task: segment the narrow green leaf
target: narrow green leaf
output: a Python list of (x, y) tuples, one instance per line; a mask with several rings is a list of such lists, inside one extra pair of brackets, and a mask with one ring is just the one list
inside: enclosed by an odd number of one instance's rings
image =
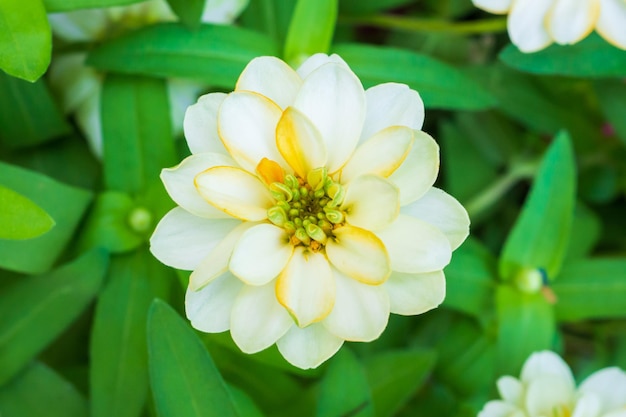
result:
[(205, 0), (167, 0), (170, 7), (179, 18), (181, 22), (189, 28), (193, 30), (199, 27), (205, 4)]
[(17, 148), (35, 145), (45, 142), (70, 132), (70, 128), (54, 101), (51, 94), (43, 80), (32, 83), (12, 77), (0, 72), (0, 123), (0, 143), (10, 148)]
[(337, 417), (348, 416), (361, 417), (374, 416), (374, 407), (372, 401), (370, 388), (364, 368), (359, 361), (349, 349), (344, 347), (339, 353), (332, 358), (320, 386), (318, 406), (316, 416), (321, 417)]
[(174, 165), (176, 156), (172, 137), (166, 84), (164, 80), (145, 77), (133, 77), (118, 75), (109, 75), (105, 81), (102, 94), (102, 122), (104, 146), (104, 171), (105, 183), (109, 189), (133, 194), (145, 189), (150, 181), (157, 179), (162, 168)]
[(50, 62), (51, 56), (52, 40), (51, 31), (42, 0), (1, 0), (0, 5), (0, 68), (8, 74), (32, 82), (36, 81), (46, 70)]
[(75, 261), (45, 275), (29, 277), (0, 294), (0, 385), (11, 378), (52, 341), (84, 310), (100, 287), (107, 265), (108, 257), (101, 251), (94, 251), (86, 254)]
[(40, 207), (31, 200), (16, 192), (0, 185), (0, 239), (14, 239), (19, 240), (37, 237), (49, 231), (55, 224), (54, 220)]
[(568, 246), (575, 205), (576, 181), (576, 167), (571, 143), (567, 133), (561, 133), (556, 137), (544, 156), (535, 180), (518, 218), (504, 245), (500, 260), (499, 269), (501, 278), (506, 280), (514, 278), (515, 274), (525, 268), (543, 268), (551, 281), (557, 276)]
[(556, 316), (559, 321), (576, 321), (589, 319), (610, 318), (626, 318), (626, 260), (622, 258), (610, 259), (592, 259), (569, 262), (565, 264), (558, 281), (554, 283), (553, 288), (557, 297), (556, 310)]
[[(565, 259), (568, 260), (575, 260), (589, 255), (601, 237), (601, 229), (602, 225), (599, 217), (590, 209), (582, 203), (578, 202), (575, 209), (570, 239)], [(564, 262), (564, 267), (567, 267), (568, 262)]]
[(393, 416), (399, 409), (403, 407), (418, 390), (435, 365), (436, 355), (434, 351), (420, 350), (405, 350), (401, 351), (390, 351), (370, 358), (365, 364), (366, 371), (371, 389), (377, 417)]
[(286, 39), (284, 56), (286, 61), (296, 67), (300, 65), (306, 58), (316, 53), (327, 53), (330, 47), (332, 40), (337, 18), (338, 0), (298, 0), (290, 23)]
[(284, 44), (292, 15), (296, 5), (296, 1), (270, 0), (248, 0), (248, 5), (240, 16), (238, 21), (243, 27), (257, 31), (266, 34), (280, 45)]
[(232, 89), (241, 72), (250, 60), (258, 56), (267, 55), (278, 56), (278, 47), (275, 42), (261, 34), (232, 26), (202, 24), (197, 31), (191, 32), (182, 25), (173, 23), (165, 23), (145, 27), (111, 41), (92, 51), (88, 58), (88, 63), (100, 69), (130, 74), (139, 74), (163, 77), (177, 77), (193, 79), (213, 86)]
[(211, 357), (190, 327), (172, 308), (162, 301), (156, 299), (150, 307), (148, 319), (148, 348), (150, 381), (157, 410), (161, 417), (220, 417), (237, 416), (230, 394)]
[(621, 79), (609, 80), (599, 80), (594, 83), (594, 88), (598, 98), (598, 103), (607, 120), (615, 130), (616, 133), (624, 145), (626, 145), (626, 120), (623, 116), (626, 112), (626, 103), (624, 99), (626, 95), (626, 85)]
[(36, 417), (40, 416), (53, 417), (88, 417), (87, 404), (85, 400), (72, 384), (65, 380), (53, 370), (41, 362), (34, 362), (29, 365), (18, 375), (4, 386), (0, 387), (0, 412), (3, 417)]
[(127, 5), (140, 2), (145, 0), (44, 0), (45, 7), (48, 12), (60, 12), (81, 9), (117, 6)]
[(36, 173), (0, 162), (0, 175), (3, 185), (31, 200), (51, 216), (56, 222), (55, 227), (45, 234), (33, 239), (21, 241), (13, 240), (0, 240), (0, 267), (16, 271), (30, 273), (40, 273), (49, 269), (63, 250), (70, 239), (84, 212), (91, 198), (91, 194), (84, 190), (68, 186)]
[(562, 75), (578, 77), (626, 77), (626, 52), (608, 43), (596, 34), (592, 34), (585, 39), (573, 45), (562, 46), (555, 44), (541, 51), (530, 54), (521, 52), (515, 46), (510, 45), (501, 52), (500, 59), (510, 66), (519, 70), (537, 74), (543, 74)]
[(334, 46), (333, 51), (341, 56), (361, 79), (366, 88), (375, 85), (392, 81), (404, 83), (419, 92), (427, 108), (461, 109), (470, 110), (484, 109), (495, 105), (495, 100), (477, 83), (456, 68), (433, 58), (408, 50), (394, 48), (373, 46), (358, 44), (343, 44)]
[(496, 299), (498, 324), (497, 347), (497, 375), (518, 375), (522, 365), (531, 353), (538, 350), (551, 349), (556, 335), (556, 327), (553, 308), (545, 299), (541, 293), (529, 294), (523, 293), (507, 285), (500, 285), (497, 290)]
[(346, 13), (362, 14), (365, 13), (372, 13), (381, 11), (410, 4), (413, 0), (340, 0), (340, 11)]

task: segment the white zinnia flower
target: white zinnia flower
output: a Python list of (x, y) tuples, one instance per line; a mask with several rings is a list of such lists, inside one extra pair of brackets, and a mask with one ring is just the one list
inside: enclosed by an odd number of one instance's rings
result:
[[(49, 68), (51, 87), (59, 94), (64, 112), (68, 114), (75, 114), (77, 124), (85, 135), (91, 148), (95, 155), (102, 157), (102, 131), (100, 115), (100, 105), (102, 85), (102, 77), (98, 72), (84, 64), (87, 54), (83, 52), (73, 52), (55, 56)], [(49, 19), (54, 35), (59, 38), (71, 42), (89, 42), (98, 41), (118, 32), (137, 28), (158, 22), (176, 21), (176, 17), (165, 0), (151, 0), (127, 6), (77, 10), (69, 12), (49, 14)], [(174, 132), (180, 132), (183, 128), (176, 122), (182, 119), (186, 107), (193, 103), (204, 88), (200, 83), (171, 78), (168, 83), (171, 116), (174, 123)], [(205, 23), (231, 23), (248, 4), (248, 0), (206, 0), (201, 20)]]
[(178, 205), (161, 220), (151, 239), (151, 252), (166, 265), (193, 271), (186, 296), (186, 314), (195, 328), (207, 332), (230, 331), (235, 343), (246, 353), (258, 352), (276, 343), (283, 356), (296, 367), (314, 368), (334, 354), (345, 341), (372, 341), (385, 329), (389, 313), (416, 315), (440, 305), (445, 295), (444, 269), (452, 253), (468, 236), (469, 220), (465, 209), (452, 197), (433, 186), (439, 167), (438, 145), (421, 130), (425, 110), (418, 93), (399, 83), (380, 84), (365, 91), (357, 77), (340, 57), (317, 54), (307, 60), (295, 71), (276, 57), (263, 57), (252, 60), (240, 76), (233, 93), (208, 93), (187, 110), (184, 125), (187, 142), (193, 154), (175, 168), (163, 170), (161, 177), (170, 196)]
[(626, 49), (626, 0), (472, 0), (476, 6), (492, 13), (503, 14), (509, 14), (508, 21), (508, 31), (512, 42), (523, 52), (534, 52), (542, 49), (555, 42), (559, 44), (573, 44), (580, 41), (595, 29), (606, 40), (619, 48)]
[(570, 368), (557, 354), (549, 351), (543, 351), (532, 354), (523, 365), (520, 380), (510, 376), (501, 377), (497, 383), (502, 400), (489, 401), (477, 417), (626, 417), (626, 373), (616, 367), (605, 368), (594, 373), (585, 379), (577, 389)]

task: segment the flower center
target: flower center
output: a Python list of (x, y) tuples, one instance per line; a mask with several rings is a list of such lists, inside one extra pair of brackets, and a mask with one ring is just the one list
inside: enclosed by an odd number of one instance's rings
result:
[(268, 209), (268, 219), (274, 224), (285, 229), (290, 236), (290, 241), (293, 246), (304, 245), (316, 252), (322, 250), (328, 238), (332, 236), (333, 229), (342, 225), (345, 219), (345, 213), (339, 208), (345, 196), (345, 190), (343, 186), (328, 176), (326, 168), (322, 167), (310, 171), (305, 179), (290, 174), (284, 175), (282, 181), (274, 181), (269, 184), (269, 189), (276, 201), (276, 205)]

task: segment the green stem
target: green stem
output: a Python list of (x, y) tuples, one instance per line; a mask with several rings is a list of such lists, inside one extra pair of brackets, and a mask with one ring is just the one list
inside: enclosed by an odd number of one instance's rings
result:
[(444, 20), (428, 19), (421, 19), (395, 15), (369, 15), (365, 16), (339, 16), (339, 23), (355, 25), (364, 25), (390, 29), (394, 29), (415, 32), (439, 32), (459, 34), (466, 34), (497, 33), (506, 31), (507, 25), (506, 18), (502, 17), (479, 20), (456, 22)]

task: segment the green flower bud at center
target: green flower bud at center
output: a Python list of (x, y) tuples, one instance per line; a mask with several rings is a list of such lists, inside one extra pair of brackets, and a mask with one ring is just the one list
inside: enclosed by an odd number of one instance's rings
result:
[(514, 282), (517, 288), (521, 291), (530, 294), (536, 293), (540, 291), (543, 285), (543, 278), (542, 274), (540, 270), (535, 268), (525, 268), (520, 271), (514, 278)]
[(152, 221), (153, 221), (151, 212), (146, 209), (142, 207), (135, 207), (129, 214), (128, 219), (128, 223), (132, 230), (138, 233), (144, 233), (149, 231), (152, 225)]

